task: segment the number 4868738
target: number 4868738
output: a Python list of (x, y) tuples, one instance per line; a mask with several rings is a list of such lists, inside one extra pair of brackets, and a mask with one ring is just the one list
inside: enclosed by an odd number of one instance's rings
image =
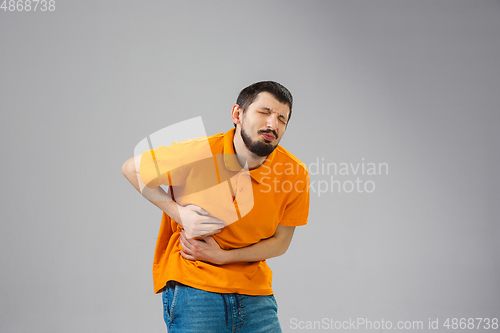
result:
[(55, 11), (55, 0), (48, 0), (50, 1), (44, 0), (4, 0), (0, 6), (0, 10), (13, 12), (14, 11)]

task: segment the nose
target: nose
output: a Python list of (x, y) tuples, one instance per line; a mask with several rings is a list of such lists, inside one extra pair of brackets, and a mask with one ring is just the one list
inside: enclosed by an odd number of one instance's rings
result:
[(278, 117), (277, 113), (273, 112), (267, 117), (266, 122), (266, 126), (268, 129), (275, 130), (278, 128)]

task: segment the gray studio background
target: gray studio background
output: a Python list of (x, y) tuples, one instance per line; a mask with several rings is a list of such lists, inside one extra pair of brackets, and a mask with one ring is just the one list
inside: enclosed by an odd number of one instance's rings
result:
[(310, 177), (314, 184), (330, 184), (332, 180), (373, 182), (377, 188), (371, 193), (339, 192), (333, 186), (324, 193), (312, 192), (309, 225), (298, 228), (287, 254), (268, 261), (274, 272), (274, 285), (283, 332), (301, 331), (295, 325), (314, 321), (365, 318), (372, 321), (423, 321), (426, 332), (429, 319), (442, 323), (448, 318), (500, 318), (499, 195), (499, 166), (500, 1), (142, 1), (56, 1), (55, 12), (0, 12), (0, 133), (1, 139), (0, 332), (164, 332), (161, 296), (154, 294), (151, 274), (153, 255), (161, 213), (134, 190), (120, 172), (121, 164), (132, 155), (136, 143), (163, 127), (201, 115), (209, 135), (231, 129), (230, 111), (241, 88), (259, 80), (275, 80), (287, 86), (295, 96), (294, 113), (282, 144), (309, 166), (315, 163), (388, 163), (388, 175), (335, 175), (318, 172)]

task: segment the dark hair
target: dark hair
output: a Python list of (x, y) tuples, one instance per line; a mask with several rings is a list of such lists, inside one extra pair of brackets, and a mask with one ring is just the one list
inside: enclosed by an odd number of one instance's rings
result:
[(290, 110), (288, 118), (288, 122), (290, 120), (292, 113), (293, 98), (290, 92), (287, 88), (280, 84), (276, 82), (272, 81), (262, 81), (253, 84), (243, 89), (240, 93), (236, 102), (242, 109), (244, 113), (249, 105), (253, 103), (257, 97), (258, 94), (262, 92), (267, 92), (271, 94), (280, 102), (284, 104), (288, 104)]

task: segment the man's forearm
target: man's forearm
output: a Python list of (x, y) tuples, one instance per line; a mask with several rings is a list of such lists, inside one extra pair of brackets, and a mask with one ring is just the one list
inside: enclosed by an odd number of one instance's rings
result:
[(222, 259), (224, 264), (234, 263), (241, 262), (252, 262), (264, 260), (275, 257), (283, 255), (286, 251), (289, 245), (274, 237), (266, 239), (260, 241), (260, 242), (243, 248), (228, 250), (225, 251)]
[(180, 224), (180, 218), (178, 208), (178, 204), (171, 198), (170, 194), (166, 193), (161, 187), (159, 187), (152, 189), (146, 186), (142, 181), (139, 174), (137, 172), (135, 166), (135, 161), (133, 157), (123, 164), (122, 168), (122, 172), (129, 182), (133, 185), (136, 190), (140, 193), (149, 201), (176, 221)]
[(149, 201), (160, 209), (177, 222), (182, 226), (178, 208), (178, 204), (171, 198), (170, 194), (165, 192), (160, 186), (154, 189), (149, 188), (146, 185), (143, 189), (141, 194)]
[(183, 249), (181, 255), (185, 258), (191, 260), (199, 260), (221, 265), (240, 262), (252, 262), (264, 260), (282, 255), (286, 252), (293, 236), (295, 227), (278, 225), (274, 235), (255, 244), (242, 248), (227, 250), (221, 249), (217, 242), (212, 237), (208, 237), (203, 240), (188, 239), (184, 233), (181, 233), (181, 245)]

